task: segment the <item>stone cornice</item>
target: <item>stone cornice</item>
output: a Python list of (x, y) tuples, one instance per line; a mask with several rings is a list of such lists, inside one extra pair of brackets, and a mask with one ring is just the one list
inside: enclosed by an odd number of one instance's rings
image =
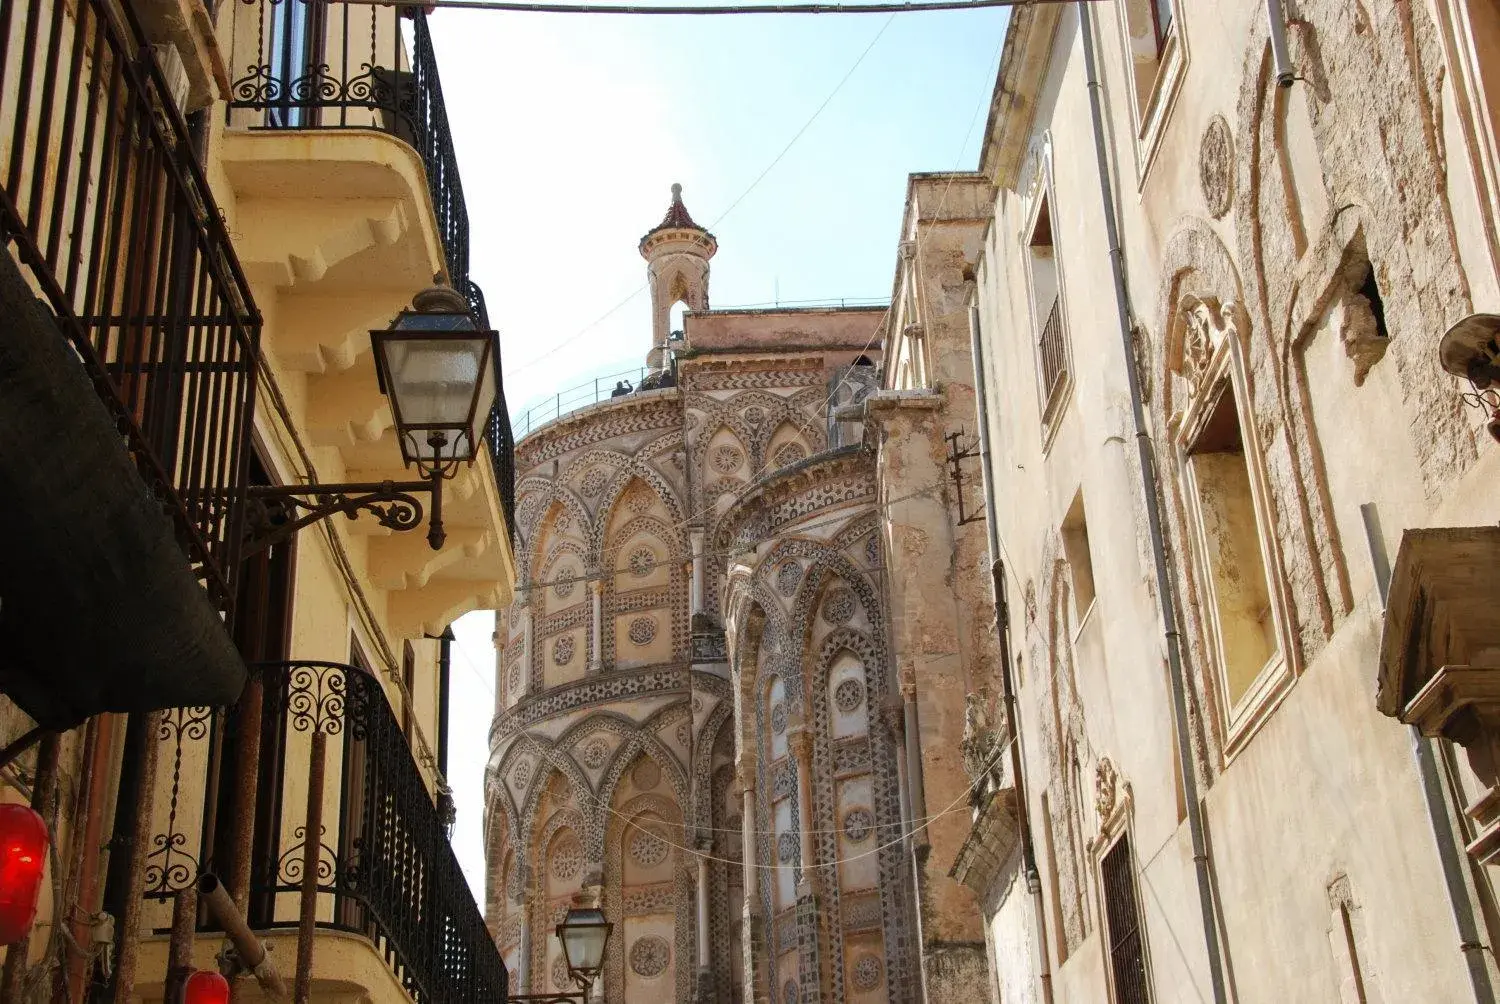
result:
[(1024, 157), (1036, 110), (1036, 97), (1047, 72), (1054, 36), (1062, 12), (1059, 4), (1029, 5), (1011, 7), (1000, 67), (990, 105), (980, 169), (998, 187), (1013, 188), (1020, 163)]

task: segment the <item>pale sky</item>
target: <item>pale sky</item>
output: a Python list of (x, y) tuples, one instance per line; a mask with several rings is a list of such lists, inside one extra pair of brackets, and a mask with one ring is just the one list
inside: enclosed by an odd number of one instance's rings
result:
[[(560, 390), (641, 365), (650, 344), (649, 303), (637, 242), (664, 214), (676, 181), (696, 222), (712, 230), (720, 242), (709, 282), (712, 307), (851, 298), (888, 298), (909, 171), (974, 170), (1007, 16), (1002, 9), (934, 13), (693, 17), (540, 15), (441, 9), (430, 17), (470, 218), (471, 274), (485, 291), (491, 322), (501, 333), (505, 390), (513, 416)], [(494, 697), (493, 613), (475, 612), (455, 624), (449, 776), (459, 807), (454, 846), (477, 898), (483, 903), (482, 783)]]

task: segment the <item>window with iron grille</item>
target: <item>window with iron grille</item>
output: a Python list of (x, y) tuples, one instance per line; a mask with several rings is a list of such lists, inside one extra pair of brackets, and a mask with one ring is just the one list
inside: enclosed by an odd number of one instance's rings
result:
[(1044, 192), (1040, 197), (1040, 203), (1028, 242), (1029, 271), (1035, 315), (1038, 375), (1044, 425), (1051, 425), (1055, 413), (1064, 396), (1069, 372), (1069, 355), (1061, 302), (1061, 286), (1053, 237), (1048, 195)]
[(1145, 952), (1135, 880), (1134, 863), (1127, 835), (1122, 835), (1105, 855), (1100, 864), (1101, 882), (1107, 926), (1105, 931), (1115, 1004), (1150, 1004), (1151, 997), (1146, 970)]

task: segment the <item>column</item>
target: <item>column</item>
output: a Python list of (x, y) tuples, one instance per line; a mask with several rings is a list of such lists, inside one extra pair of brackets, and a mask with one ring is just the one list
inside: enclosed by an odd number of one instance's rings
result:
[(698, 950), (698, 968), (705, 971), (709, 966), (709, 888), (708, 855), (711, 850), (711, 842), (704, 841), (699, 844), (699, 855), (697, 861), (697, 917), (699, 933), (697, 946)]
[(755, 782), (753, 772), (743, 768), (738, 775), (742, 791), (742, 836), (743, 846), (742, 855), (744, 894), (746, 902), (753, 910), (757, 908), (760, 883), (756, 871), (756, 856), (757, 850), (756, 831)]
[(503, 612), (497, 618), (497, 626), (492, 636), (495, 652), (494, 686), (495, 714), (499, 714), (503, 710), (505, 697), (512, 696), (505, 693), (505, 668), (506, 640), (508, 633), (507, 619)]
[(602, 672), (602, 624), (603, 610), (602, 599), (603, 581), (598, 579), (591, 579), (588, 583), (591, 601), (591, 657), (588, 669), (590, 673)]
[(521, 672), (521, 682), (519, 690), (519, 696), (525, 696), (531, 690), (531, 669), (533, 658), (534, 616), (534, 607), (528, 602), (523, 609), (523, 650)]
[(713, 997), (713, 984), (710, 960), (711, 943), (709, 921), (709, 855), (712, 849), (712, 840), (701, 840), (698, 845), (699, 854), (697, 860), (697, 970), (694, 982), (694, 1004), (711, 1004)]
[(697, 614), (704, 608), (705, 556), (703, 551), (704, 532), (701, 528), (690, 529), (690, 544), (692, 552), (692, 561), (690, 603), (690, 614)]
[(813, 857), (813, 848), (811, 831), (814, 827), (811, 808), (810, 766), (811, 737), (804, 724), (788, 727), (789, 747), (796, 766), (800, 850), (797, 874), (797, 895), (800, 900), (804, 892), (804, 884), (810, 888)]
[(514, 992), (519, 993), (524, 993), (528, 991), (529, 972), (531, 956), (531, 927), (529, 913), (527, 905), (523, 899), (520, 904), (521, 916), (520, 934)]

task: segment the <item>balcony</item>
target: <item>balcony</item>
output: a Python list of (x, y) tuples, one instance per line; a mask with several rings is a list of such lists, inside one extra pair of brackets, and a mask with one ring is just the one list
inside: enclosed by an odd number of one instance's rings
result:
[[(143, 947), (139, 970), (143, 978), (163, 973), (174, 893), (195, 882), (202, 862), (227, 862), (249, 836), (248, 922), (273, 945), (278, 968), (291, 980), (308, 862), (315, 873), (314, 999), (392, 999), (392, 983), (418, 1004), (488, 1004), (506, 999), (506, 971), (455, 858), (441, 817), (415, 763), (412, 750), (377, 678), (355, 667), (332, 663), (287, 662), (254, 667), (263, 695), (257, 794), (253, 813), (231, 816), (237, 723), (226, 708), (182, 708), (165, 713), (158, 736), (159, 778), (147, 855), (144, 930), (157, 932)], [(202, 924), (196, 949), (205, 959), (219, 938)], [(144, 1001), (161, 1001), (161, 984), (135, 986)], [(307, 844), (309, 829), (322, 834), (309, 858)], [(318, 973), (337, 973), (337, 983), (317, 981)], [(322, 819), (308, 824), (314, 805)], [(321, 782), (322, 798), (308, 797)]]
[[(383, 326), (439, 273), (465, 294), (487, 324), (483, 294), (470, 279), (467, 211), (426, 17), (420, 8), (302, 0), (225, 0), (219, 11), (218, 36), (232, 80), (219, 176), (228, 218), (252, 285), (268, 311), (265, 350), (283, 394), (287, 422), (305, 435), (320, 479), (372, 481), (400, 478), (390, 407), (376, 387), (368, 330)], [(506, 605), (515, 573), (510, 528), (514, 494), (513, 442), (502, 390), (489, 424), (490, 463), (462, 472), (443, 501), (451, 543), (436, 554), (366, 521), (340, 524), (363, 542), (367, 573), (376, 586), (388, 591), (392, 631), (404, 635), (435, 634), (466, 610)]]
[[(102, 708), (127, 710), (237, 694), (245, 674), (222, 623), (232, 613), (259, 353), (260, 314), (194, 154), (195, 144), (157, 62), (140, 57), (149, 44), (130, 7), (101, 0), (34, 0), (0, 6), (0, 224), (12, 254), (0, 261), (0, 312), (6, 319), (0, 350), (0, 482), (7, 485), (10, 578), (0, 574), (9, 657), (3, 688), (37, 720), (63, 728)], [(90, 610), (86, 631), (66, 611)]]

